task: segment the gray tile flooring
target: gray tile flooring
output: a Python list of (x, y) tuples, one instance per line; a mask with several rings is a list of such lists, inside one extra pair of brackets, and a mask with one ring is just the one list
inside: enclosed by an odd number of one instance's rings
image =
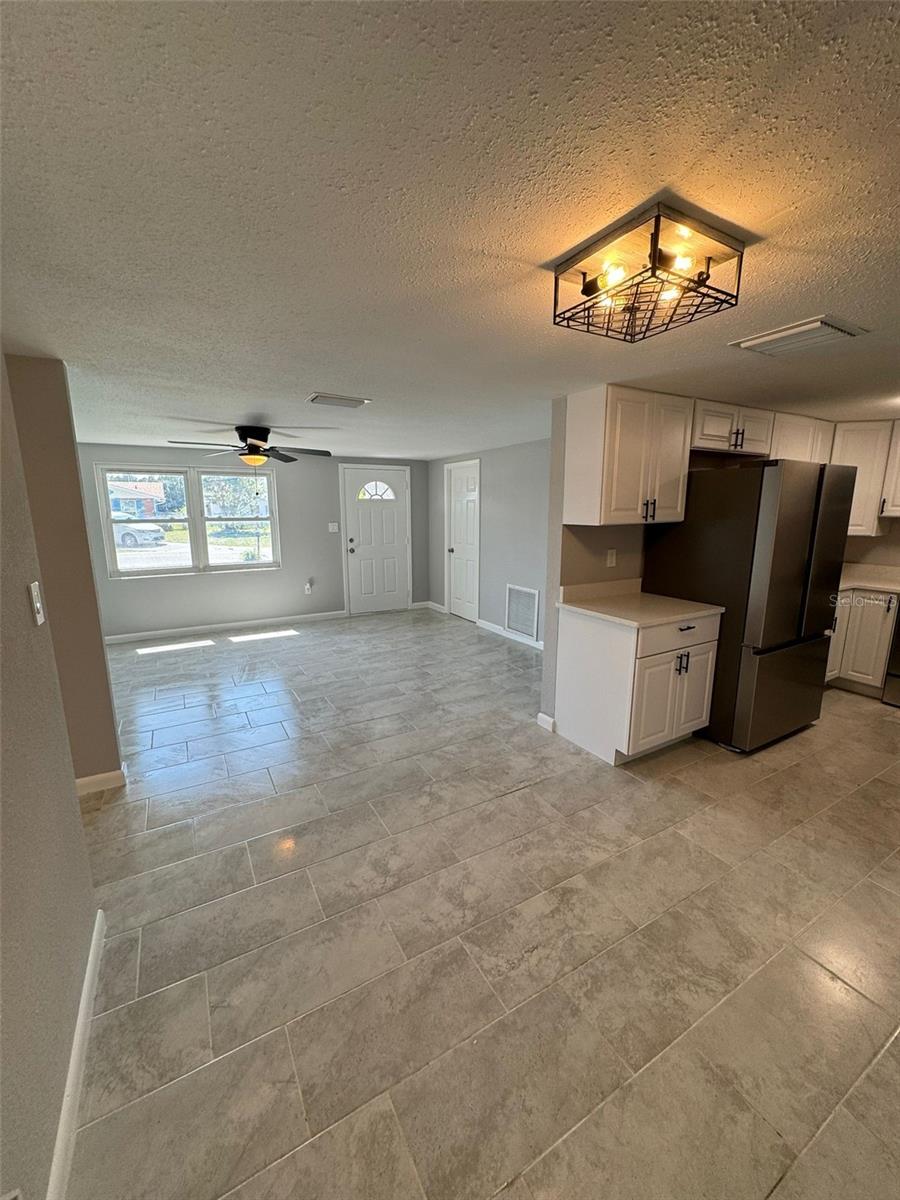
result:
[(459, 620), (420, 611), (302, 625), (296, 637), (138, 656), (130, 644), (109, 653), (129, 786), (83, 799), (83, 813), (98, 896), (108, 921), (68, 1200), (661, 1200), (893, 1200), (900, 1187), (900, 711), (832, 690), (816, 726), (748, 758), (695, 739), (620, 769), (602, 763), (536, 726), (541, 656)]

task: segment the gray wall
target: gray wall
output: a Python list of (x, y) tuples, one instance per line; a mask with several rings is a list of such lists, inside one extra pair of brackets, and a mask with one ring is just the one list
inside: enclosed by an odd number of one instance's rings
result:
[[(343, 535), (328, 532), (328, 522), (340, 522), (339, 462), (361, 461), (411, 467), (412, 587), (413, 603), (428, 600), (428, 463), (391, 460), (302, 458), (295, 464), (276, 464), (275, 473), (282, 567), (278, 570), (199, 574), (148, 578), (109, 579), (105, 556), (94, 467), (97, 463), (148, 468), (223, 465), (223, 459), (205, 460), (200, 452), (161, 447), (84, 444), (79, 447), (88, 530), (104, 634), (109, 635), (180, 629), (343, 610)], [(306, 596), (303, 585), (312, 576), (313, 594)]]
[(45, 1196), (95, 911), (50, 628), (54, 613), (40, 628), (33, 623), (26, 588), (40, 574), (5, 366), (2, 377), (2, 705), (0, 720), (2, 726), (0, 896), (2, 906), (0, 1072), (3, 1082), (0, 1115), (0, 1194), (18, 1187), (29, 1200)]
[(59, 360), (7, 355), (6, 364), (19, 436), (23, 445), (33, 449), (22, 459), (30, 510), (43, 581), (45, 605), (52, 618), (52, 638), (76, 778), (82, 778), (120, 770), (121, 765), (111, 693), (88, 542), (65, 365)]
[(545, 440), (467, 454), (429, 462), (430, 578), (430, 598), (434, 603), (443, 605), (445, 598), (445, 528), (444, 463), (476, 458), (480, 460), (480, 513), (479, 614), (481, 619), (500, 626), (505, 622), (506, 583), (539, 589), (540, 595), (539, 638), (543, 627), (547, 563), (547, 524), (550, 460), (550, 440)]

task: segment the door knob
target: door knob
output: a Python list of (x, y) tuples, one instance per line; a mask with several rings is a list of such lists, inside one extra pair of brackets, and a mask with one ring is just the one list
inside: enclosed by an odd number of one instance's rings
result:
[(453, 547), (449, 547), (451, 548), (448, 548), (448, 553), (453, 554), (455, 551)]
[(349, 547), (348, 552), (350, 554), (351, 554), (355, 553), (355, 549), (353, 547)]

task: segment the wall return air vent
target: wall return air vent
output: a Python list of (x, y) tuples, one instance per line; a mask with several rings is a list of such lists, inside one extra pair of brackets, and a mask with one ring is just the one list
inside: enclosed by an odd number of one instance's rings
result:
[(868, 332), (862, 328), (826, 315), (822, 315), (773, 330), (729, 343), (733, 347), (776, 357), (792, 354), (844, 341)]
[(538, 590), (507, 583), (505, 629), (533, 641), (537, 640), (538, 622), (539, 594)]

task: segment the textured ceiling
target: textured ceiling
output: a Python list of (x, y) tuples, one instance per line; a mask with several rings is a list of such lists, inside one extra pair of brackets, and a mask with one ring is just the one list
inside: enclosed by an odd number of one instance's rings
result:
[[(77, 430), (81, 440), (144, 443), (191, 437), (252, 415), (277, 423), (339, 425), (339, 431), (308, 439), (346, 453), (433, 456), (547, 436), (551, 397), (610, 379), (833, 416), (900, 415), (900, 265), (897, 254), (899, 5), (882, 3), (571, 3), (5, 3), (4, 346), (17, 353), (57, 356), (69, 363)], [(751, 238), (738, 309), (631, 347), (552, 327), (550, 262), (620, 215), (656, 196), (676, 196), (745, 230)], [(779, 361), (727, 348), (728, 340), (827, 312), (873, 331), (857, 341)], [(378, 402), (357, 413), (309, 408), (302, 399), (314, 389), (370, 396)]]

